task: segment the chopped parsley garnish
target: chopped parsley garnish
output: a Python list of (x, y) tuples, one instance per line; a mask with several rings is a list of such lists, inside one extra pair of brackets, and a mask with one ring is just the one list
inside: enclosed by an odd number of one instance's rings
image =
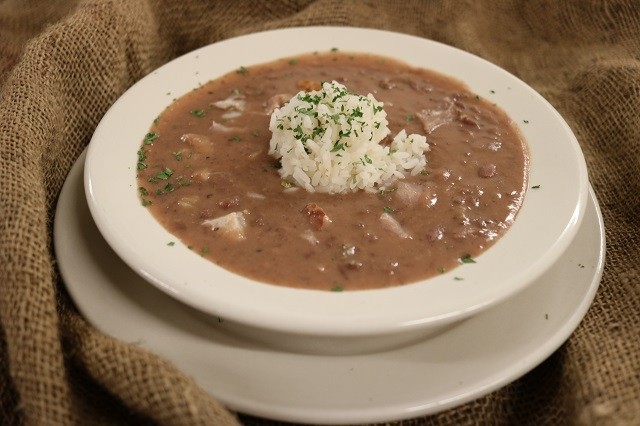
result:
[(336, 142), (330, 152), (335, 152), (346, 149), (345, 148), (344, 143), (342, 143)]
[(384, 208), (384, 212), (388, 214), (392, 214), (394, 212), (393, 208), (389, 207), (390, 206), (385, 206)]
[(235, 135), (233, 136), (228, 139), (228, 141), (237, 142), (242, 140), (242, 139), (239, 135)]
[(137, 151), (138, 158), (137, 165), (137, 169), (138, 171), (143, 170), (147, 168), (146, 159), (146, 152), (143, 148), (139, 148), (141, 149)]
[(159, 136), (154, 132), (148, 132), (145, 136), (143, 140), (144, 144), (149, 145), (153, 143)]
[(529, 120), (523, 120), (524, 123), (527, 124), (529, 123)]
[(340, 292), (344, 291), (344, 289), (341, 285), (335, 284), (331, 289), (332, 292)]
[(538, 189), (542, 186), (539, 185), (535, 185), (530, 188), (534, 189)]
[(241, 75), (246, 75), (248, 73), (248, 69), (244, 66), (240, 66), (235, 72)]
[(463, 264), (467, 264), (476, 263), (476, 261), (468, 254), (461, 257), (460, 260)]
[(456, 281), (460, 281), (464, 280), (464, 278), (457, 276), (455, 276), (454, 279)]
[(143, 187), (139, 187), (138, 190), (139, 194), (142, 196), (146, 196), (150, 193)]
[(174, 174), (173, 170), (168, 167), (165, 167), (163, 170), (154, 176), (156, 179), (165, 180), (170, 179), (168, 178)]
[(152, 204), (152, 201), (147, 199), (142, 199), (141, 204), (145, 207)]
[(445, 268), (443, 266), (439, 266), (437, 269), (438, 272), (442, 274), (445, 273)]
[(293, 58), (289, 60), (289, 64), (292, 65), (298, 64), (296, 63), (298, 62), (297, 58)]
[(175, 242), (173, 241), (171, 241), (167, 243), (167, 246), (174, 246), (175, 244)]
[(405, 116), (405, 120), (406, 122), (410, 122), (414, 121), (415, 117), (413, 114), (409, 114)]
[(182, 159), (182, 152), (178, 151), (176, 152), (172, 152), (173, 155), (175, 160), (177, 161), (181, 161)]
[(201, 118), (205, 116), (205, 111), (202, 109), (194, 109), (190, 111), (190, 114), (199, 118)]

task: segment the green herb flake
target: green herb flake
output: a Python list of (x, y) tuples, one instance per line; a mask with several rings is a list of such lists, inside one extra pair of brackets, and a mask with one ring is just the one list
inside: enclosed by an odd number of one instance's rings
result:
[(405, 116), (405, 121), (407, 122), (411, 122), (415, 120), (415, 116), (413, 114), (409, 114)]
[(289, 182), (285, 180), (282, 180), (281, 183), (280, 183), (283, 188), (287, 189), (292, 187), (292, 184)]
[(156, 179), (165, 180), (170, 179), (168, 178), (174, 174), (173, 170), (168, 167), (165, 167), (163, 170), (154, 176)]
[(461, 263), (465, 264), (469, 264), (476, 263), (476, 261), (468, 254), (463, 256), (460, 259)]
[(344, 291), (344, 289), (341, 285), (335, 284), (331, 289), (332, 292), (340, 292)]
[(260, 132), (257, 130), (255, 130), (251, 132), (251, 135), (255, 137), (259, 137), (260, 136)]
[(208, 246), (207, 248), (206, 246), (201, 248), (201, 252), (202, 254), (206, 254), (209, 253), (210, 250)]
[(529, 122), (529, 120), (526, 120), (526, 119), (522, 121), (526, 124), (530, 123)]
[(337, 52), (339, 49), (337, 47), (333, 47), (332, 49), (331, 47), (331, 52)]
[(173, 241), (171, 241), (167, 243), (167, 246), (174, 246), (175, 244), (175, 242)]
[(437, 272), (441, 274), (445, 273), (445, 268), (443, 266), (440, 266), (437, 268)]
[(202, 109), (194, 109), (190, 111), (190, 114), (199, 118), (201, 118), (205, 116), (205, 111)]
[(345, 145), (342, 143), (340, 143), (336, 142), (330, 151), (331, 153), (346, 149), (345, 148)]
[(149, 193), (146, 188), (142, 187), (140, 187), (139, 186), (138, 191), (141, 196), (147, 196)]
[(148, 206), (152, 204), (152, 201), (147, 199), (142, 199), (141, 203), (144, 207)]
[(538, 189), (542, 186), (540, 185), (535, 185), (530, 188), (534, 189)]
[(384, 212), (388, 214), (392, 214), (394, 212), (393, 208), (389, 207), (390, 206), (385, 206), (384, 208)]
[(235, 135), (231, 137), (227, 140), (229, 141), (236, 142), (238, 142), (242, 140), (241, 136), (237, 135)]
[(547, 313), (545, 313), (545, 320), (548, 320), (549, 318), (549, 314)]
[(457, 276), (455, 276), (454, 279), (456, 281), (460, 281), (464, 280), (464, 278)]
[(298, 59), (297, 58), (293, 58), (289, 60), (289, 65), (296, 65), (298, 61)]
[(143, 140), (144, 144), (149, 145), (151, 144), (159, 137), (157, 133), (153, 132), (148, 132), (145, 136)]
[(248, 70), (245, 66), (241, 66), (236, 70), (236, 74), (237, 73), (241, 75), (246, 75), (248, 74)]
[(176, 152), (172, 152), (172, 156), (173, 155), (175, 160), (177, 161), (181, 161), (183, 156), (182, 152), (178, 151)]

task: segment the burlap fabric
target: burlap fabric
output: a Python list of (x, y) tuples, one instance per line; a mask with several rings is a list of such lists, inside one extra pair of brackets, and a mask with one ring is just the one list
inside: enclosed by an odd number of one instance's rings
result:
[(608, 240), (608, 258), (601, 288), (587, 316), (568, 342), (539, 367), (514, 383), (483, 398), (435, 416), (402, 422), (407, 425), (430, 424), (640, 424), (640, 236), (637, 216), (640, 208), (640, 5), (637, 0), (597, 1), (356, 1), (334, 0), (304, 1), (235, 1), (91, 0), (69, 1), (0, 0), (0, 336), (0, 423), (37, 425), (148, 424), (196, 425), (276, 424), (270, 421), (230, 413), (169, 363), (134, 345), (125, 344), (98, 332), (79, 315), (65, 292), (57, 272), (51, 237), (55, 202), (65, 178), (105, 111), (129, 86), (160, 65), (182, 53), (227, 37), (276, 27), (331, 24), (380, 28), (409, 33), (451, 44), (481, 56), (509, 70), (537, 89), (563, 114), (578, 137), (587, 158), (591, 181), (603, 208)]

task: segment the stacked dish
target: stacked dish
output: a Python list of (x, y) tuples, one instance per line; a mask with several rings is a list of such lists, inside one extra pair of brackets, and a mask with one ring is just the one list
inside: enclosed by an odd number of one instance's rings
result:
[[(96, 130), (83, 162), (75, 167), (61, 196), (56, 221), (56, 248), (64, 280), (84, 315), (101, 329), (123, 340), (148, 342), (148, 348), (174, 361), (219, 399), (236, 409), (281, 420), (332, 423), (391, 420), (440, 410), (481, 395), (518, 377), (540, 362), (569, 336), (588, 308), (600, 278), (604, 253), (602, 223), (594, 196), (590, 194), (586, 167), (578, 142), (560, 115), (534, 90), (509, 73), (471, 54), (434, 42), (405, 35), (365, 29), (314, 27), (272, 31), (235, 38), (196, 50), (161, 67), (130, 88), (110, 109)], [(527, 143), (528, 167), (521, 207), (509, 229), (471, 262), (433, 274), (414, 282), (365, 290), (331, 291), (276, 285), (225, 269), (182, 242), (153, 216), (140, 197), (136, 153), (155, 119), (180, 96), (224, 74), (266, 62), (335, 50), (385, 56), (456, 79), (484, 100), (505, 112)], [(305, 400), (292, 397), (286, 373), (275, 378), (264, 372), (253, 372), (264, 380), (282, 383), (280, 397), (266, 390), (247, 395), (241, 391), (246, 358), (236, 352), (258, 354), (269, 364), (279, 358), (295, 359), (291, 371), (336, 362), (337, 371), (367, 371), (368, 401), (354, 394), (365, 376), (350, 373), (337, 379), (330, 374), (309, 373)], [(409, 384), (401, 402), (380, 389), (388, 385), (379, 374), (367, 370), (382, 360), (392, 358), (399, 383), (406, 382), (403, 359), (460, 349), (464, 341), (469, 358), (450, 369), (440, 367), (440, 383), (449, 386), (421, 394)], [(314, 396), (328, 379), (341, 388), (342, 405)], [(115, 315), (108, 315), (99, 301), (112, 301), (108, 311), (141, 318), (138, 328), (124, 330)], [(526, 344), (514, 341), (532, 315), (543, 322), (543, 332), (528, 331), (531, 340)], [(480, 349), (488, 345), (510, 347), (508, 361), (494, 355), (490, 363)], [(87, 208), (75, 213), (69, 206), (77, 204), (83, 166)], [(166, 339), (150, 336), (159, 331), (200, 353), (187, 356)], [(82, 263), (72, 255), (74, 243), (94, 246)], [(484, 363), (484, 373), (459, 377), (454, 371), (479, 364)], [(225, 366), (212, 367), (211, 350), (219, 352), (226, 348)], [(490, 326), (498, 324), (515, 324), (501, 339)], [(434, 374), (434, 363), (424, 362), (413, 373)], [(81, 220), (93, 239), (69, 229)], [(95, 263), (110, 263), (109, 274), (96, 274)], [(97, 247), (118, 256), (92, 256)], [(469, 332), (485, 336), (486, 341), (469, 339)], [(92, 279), (103, 294), (88, 291)], [(557, 288), (564, 279), (579, 284)], [(527, 299), (546, 305), (525, 307)], [(561, 295), (568, 305), (556, 302)]]

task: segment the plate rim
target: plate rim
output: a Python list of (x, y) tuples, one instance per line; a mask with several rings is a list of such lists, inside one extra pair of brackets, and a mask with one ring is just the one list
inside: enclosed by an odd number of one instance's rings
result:
[[(292, 422), (337, 424), (355, 422), (359, 423), (393, 421), (437, 413), (483, 396), (526, 374), (561, 346), (579, 325), (590, 307), (598, 289), (604, 269), (606, 250), (606, 239), (603, 218), (595, 192), (590, 186), (590, 200), (595, 210), (597, 229), (590, 231), (599, 233), (598, 258), (589, 282), (585, 285), (578, 302), (570, 309), (569, 320), (558, 325), (545, 340), (545, 344), (519, 361), (515, 362), (500, 375), (474, 391), (469, 391), (456, 397), (417, 406), (398, 405), (386, 407), (381, 412), (378, 407), (372, 407), (365, 413), (362, 409), (345, 413), (328, 413), (322, 409), (294, 409), (283, 407), (275, 409), (264, 403), (247, 403), (246, 399), (242, 401), (233, 401), (207, 389), (209, 393), (232, 409), (252, 415)], [(167, 358), (180, 366), (176, 359), (156, 351), (146, 343), (144, 337), (133, 339), (122, 338), (131, 330), (116, 329), (100, 322), (95, 313), (87, 304), (95, 293), (90, 287), (95, 285), (95, 281), (73, 279), (78, 272), (67, 260), (74, 258), (77, 249), (68, 238), (68, 223), (62, 222), (70, 215), (76, 214), (82, 202), (86, 201), (79, 195), (75, 195), (81, 203), (71, 203), (67, 202), (82, 186), (81, 173), (83, 153), (72, 169), (65, 183), (59, 198), (54, 219), (54, 245), (58, 260), (58, 266), (65, 285), (74, 302), (83, 316), (99, 330), (121, 341), (133, 341), (141, 344), (149, 350)], [(180, 309), (186, 308), (177, 301), (163, 295), (168, 302)], [(352, 358), (319, 355), (314, 357), (320, 359)], [(483, 315), (468, 320), (471, 322), (483, 322)], [(192, 373), (197, 382), (201, 382), (202, 377)], [(104, 242), (103, 247), (107, 250), (113, 250)], [(145, 324), (139, 322), (136, 326), (145, 328)], [(278, 353), (278, 356), (291, 356), (291, 354)], [(83, 265), (94, 267), (91, 262), (87, 262)], [(87, 210), (88, 221), (93, 221)], [(120, 261), (123, 267), (127, 268), (126, 264)], [(58, 257), (61, 253), (66, 253), (62, 257)], [(110, 291), (118, 293), (112, 287)], [(86, 293), (81, 294), (82, 287)]]

